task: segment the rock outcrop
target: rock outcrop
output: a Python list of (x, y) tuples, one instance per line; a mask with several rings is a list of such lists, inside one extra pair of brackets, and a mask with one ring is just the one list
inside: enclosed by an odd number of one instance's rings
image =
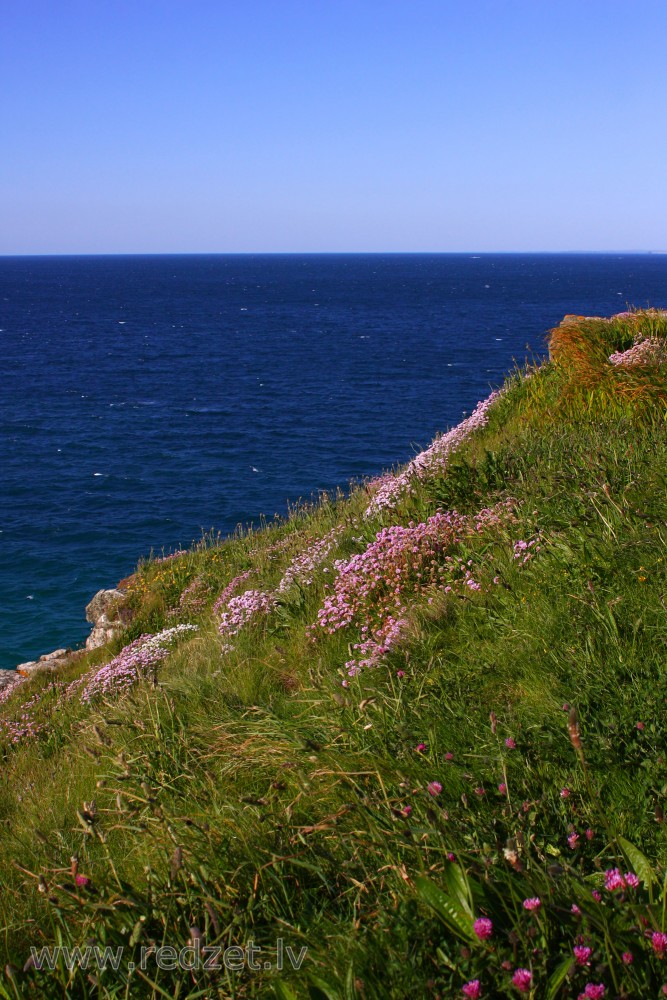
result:
[(58, 669), (67, 663), (72, 652), (72, 649), (59, 649), (41, 656), (35, 661), (28, 661), (17, 666), (16, 671), (19, 676), (26, 677), (39, 670), (48, 670), (53, 671)]
[(119, 601), (124, 597), (123, 592), (118, 589), (99, 590), (86, 607), (86, 619), (94, 626), (86, 642), (86, 649), (90, 650), (98, 648), (104, 645), (116, 636), (123, 629), (123, 623), (117, 616), (116, 612)]

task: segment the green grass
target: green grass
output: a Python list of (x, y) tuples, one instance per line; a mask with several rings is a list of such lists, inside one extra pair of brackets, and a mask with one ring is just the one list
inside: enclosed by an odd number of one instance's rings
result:
[[(210, 539), (188, 554), (139, 566), (125, 603), (126, 632), (106, 650), (84, 656), (54, 683), (33, 677), (2, 709), (8, 721), (29, 711), (42, 730), (5, 747), (0, 798), (2, 944), (8, 965), (0, 996), (361, 998), (462, 996), (463, 984), (479, 979), (483, 997), (521, 996), (511, 981), (517, 967), (532, 971), (531, 997), (579, 997), (587, 982), (605, 985), (605, 996), (657, 997), (667, 972), (650, 935), (665, 931), (667, 847), (662, 819), (667, 789), (667, 427), (663, 402), (667, 375), (658, 367), (630, 375), (607, 368), (591, 389), (565, 352), (526, 379), (515, 373), (484, 428), (462, 445), (443, 472), (416, 482), (395, 509), (367, 520), (368, 487), (293, 511), (289, 520), (226, 540)], [(402, 639), (375, 668), (348, 679), (344, 666), (359, 635), (353, 627), (312, 639), (309, 629), (335, 576), (333, 562), (363, 551), (382, 527), (424, 521), (439, 509), (470, 515), (501, 502), (514, 515), (436, 555), (469, 561), (481, 589), (427, 590), (409, 603)], [(123, 696), (85, 706), (62, 692), (68, 681), (117, 654), (131, 640), (184, 621), (200, 629), (180, 642), (156, 673)], [(338, 525), (337, 545), (307, 584), (282, 593), (275, 613), (242, 629), (226, 653), (211, 610), (218, 595), (239, 573), (252, 572), (238, 589), (274, 590), (292, 558)], [(160, 970), (150, 956), (144, 969), (127, 970), (143, 948), (184, 945), (198, 937), (208, 946), (259, 944), (272, 969)], [(119, 970), (23, 970), (32, 946), (91, 944), (125, 949)], [(583, 329), (595, 355), (630, 347), (637, 328), (664, 336), (653, 313)], [(293, 950), (309, 949), (299, 969), (275, 970), (277, 938)], [(604, 889), (604, 871), (636, 872), (641, 885), (614, 893)], [(493, 920), (493, 937), (480, 942), (471, 927), (481, 915)], [(535, 540), (532, 557), (522, 566), (513, 546)], [(592, 948), (587, 965), (575, 964), (574, 945)], [(521, 905), (530, 896), (542, 900), (535, 914)]]

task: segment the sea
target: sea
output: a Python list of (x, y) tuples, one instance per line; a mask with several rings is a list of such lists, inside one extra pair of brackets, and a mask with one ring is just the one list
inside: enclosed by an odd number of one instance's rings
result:
[(131, 573), (140, 559), (188, 547), (209, 532), (225, 534), (286, 512), (289, 506), (403, 463), (473, 408), (516, 365), (544, 356), (546, 333), (567, 313), (609, 315), (630, 307), (667, 307), (667, 256), (656, 254), (390, 254), (250, 255), (0, 257), (0, 668), (10, 668), (55, 648), (81, 645), (89, 632), (83, 609), (94, 593)]

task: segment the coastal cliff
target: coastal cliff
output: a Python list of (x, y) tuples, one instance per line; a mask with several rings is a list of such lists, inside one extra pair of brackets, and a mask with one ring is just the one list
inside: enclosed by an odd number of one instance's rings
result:
[[(405, 466), (338, 496), (326, 496), (263, 529), (145, 563), (116, 589), (98, 592), (86, 609), (93, 628), (85, 650), (58, 650), (18, 669), (19, 686), (2, 692), (0, 735), (4, 752), (0, 868), (9, 996), (182, 997), (501, 997), (653, 997), (665, 982), (665, 747), (667, 551), (667, 314), (657, 309), (604, 318), (568, 316), (550, 335), (550, 361), (519, 372)], [(91, 973), (78, 962), (39, 968), (29, 948), (57, 945), (120, 948), (117, 967)], [(216, 949), (221, 964), (205, 967), (203, 948)], [(250, 942), (263, 950), (261, 963), (248, 958)]]

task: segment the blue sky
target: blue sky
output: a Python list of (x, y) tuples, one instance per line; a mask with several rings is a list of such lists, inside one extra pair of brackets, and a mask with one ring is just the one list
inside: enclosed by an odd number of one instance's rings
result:
[(667, 79), (664, 66), (667, 5), (660, 0), (204, 0), (23, 0), (3, 5), (0, 44), (0, 253), (648, 250), (667, 250)]

